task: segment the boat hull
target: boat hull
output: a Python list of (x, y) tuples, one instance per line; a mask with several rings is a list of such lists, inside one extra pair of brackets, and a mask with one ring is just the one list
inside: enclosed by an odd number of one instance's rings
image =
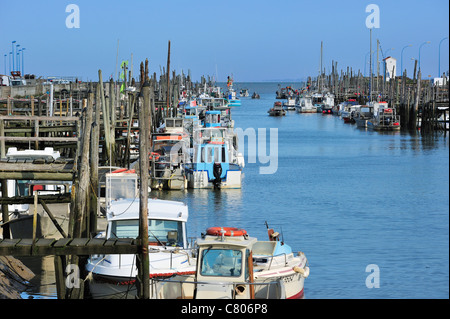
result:
[[(201, 171), (192, 171), (187, 173), (187, 177), (188, 187), (194, 189), (205, 189), (214, 188), (214, 182), (209, 180), (208, 170), (203, 170)], [(220, 188), (229, 189), (227, 188), (234, 189), (241, 188), (242, 180), (242, 173), (239, 169), (235, 171), (227, 171), (225, 178), (223, 178), (221, 183)]]
[(239, 100), (229, 100), (228, 103), (229, 106), (241, 106), (241, 101)]

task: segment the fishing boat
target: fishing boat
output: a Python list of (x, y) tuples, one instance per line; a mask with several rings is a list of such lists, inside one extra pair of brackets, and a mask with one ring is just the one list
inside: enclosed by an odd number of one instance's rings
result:
[(323, 94), (321, 93), (316, 92), (312, 94), (312, 102), (315, 107), (317, 112), (320, 113), (322, 112), (322, 109), (324, 105), (323, 100)]
[(226, 188), (241, 188), (242, 180), (243, 156), (237, 152), (236, 148), (235, 135), (231, 133), (229, 128), (219, 126), (220, 124), (216, 123), (212, 123), (207, 127), (202, 128), (195, 131), (193, 137), (193, 147), (191, 151), (191, 162), (185, 165), (188, 187), (196, 189), (201, 188), (213, 188), (217, 189)]
[(245, 89), (241, 89), (240, 92), (240, 96), (243, 97), (248, 97), (249, 95), (248, 89), (244, 88)]
[(371, 119), (367, 121), (367, 127), (374, 130), (379, 131), (396, 131), (400, 130), (400, 119), (396, 112), (394, 108), (390, 108), (387, 102), (376, 102), (371, 104), (374, 108), (374, 115)]
[(196, 242), (198, 249), (196, 274), (188, 278), (181, 276), (176, 276), (159, 285), (157, 298), (169, 299), (176, 298), (211, 299), (300, 299), (304, 298), (304, 282), (310, 272), (307, 259), (303, 252), (294, 253), (291, 247), (279, 239), (280, 234), (272, 229), (268, 229), (269, 240), (261, 241), (254, 237), (250, 237), (244, 229), (229, 227), (210, 227)]
[(367, 123), (374, 115), (373, 108), (372, 106), (362, 105), (359, 110), (356, 114), (354, 118), (357, 127), (365, 128), (367, 127)]
[(341, 116), (343, 111), (344, 111), (348, 110), (351, 106), (352, 105), (358, 105), (358, 101), (357, 103), (356, 99), (348, 99), (348, 100), (338, 104), (339, 105), (335, 105), (332, 109), (332, 113), (335, 115)]
[(278, 102), (275, 102), (273, 107), (268, 111), (270, 117), (271, 116), (285, 116), (286, 114), (286, 110), (283, 109), (281, 102), (277, 101)]
[[(192, 256), (187, 237), (186, 225), (188, 218), (188, 207), (182, 202), (154, 199), (148, 199), (149, 258), (149, 271), (150, 281), (182, 274), (195, 274), (195, 260)], [(103, 238), (125, 242), (138, 237), (139, 231), (139, 203), (136, 174), (116, 173), (118, 174), (107, 174), (106, 179), (107, 188), (106, 201), (106, 209), (107, 227), (105, 231), (100, 233), (96, 238)], [(86, 268), (88, 275), (90, 293), (94, 299), (135, 299), (137, 294), (136, 283), (136, 277), (138, 272), (136, 262), (136, 255), (123, 254), (119, 255), (114, 254), (110, 255), (91, 255), (87, 261)], [(153, 296), (154, 292), (150, 290), (149, 296)]]
[(241, 106), (241, 102), (239, 98), (236, 96), (236, 92), (233, 88), (233, 82), (234, 80), (230, 77), (228, 77), (227, 84), (227, 91), (226, 96), (229, 106)]
[(295, 97), (291, 96), (289, 96), (283, 104), (283, 108), (286, 110), (295, 110)]
[(327, 93), (323, 95), (323, 97), (322, 104), (323, 102), (322, 110), (322, 114), (332, 114), (332, 112), (334, 105), (334, 95), (330, 93)]
[(253, 93), (251, 98), (254, 99), (260, 99), (260, 95), (257, 93), (255, 92)]
[(359, 105), (347, 104), (341, 112), (341, 118), (343, 119), (344, 123), (355, 123), (355, 119), (354, 118), (359, 110), (361, 106)]
[(187, 161), (190, 138), (188, 134), (184, 132), (184, 122), (183, 118), (166, 118), (164, 121), (164, 133), (152, 133), (152, 147), (150, 155), (151, 184), (151, 188), (158, 189), (181, 190), (186, 188), (187, 183), (185, 174), (184, 165)]
[(317, 109), (316, 106), (313, 105), (312, 101), (312, 97), (308, 95), (304, 95), (299, 98), (297, 103), (296, 104), (296, 109), (297, 113), (317, 113)]

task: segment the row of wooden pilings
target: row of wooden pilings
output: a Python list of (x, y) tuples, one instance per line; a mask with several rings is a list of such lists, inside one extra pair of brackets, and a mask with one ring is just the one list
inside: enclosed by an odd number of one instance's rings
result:
[[(74, 239), (78, 239), (77, 243), (82, 242), (88, 243), (97, 232), (97, 216), (99, 207), (98, 180), (99, 152), (100, 140), (104, 137), (103, 144), (106, 149), (106, 163), (110, 165), (128, 163), (123, 159), (119, 160), (113, 156), (118, 154), (115, 148), (116, 132), (115, 125), (118, 121), (115, 114), (121, 114), (114, 101), (119, 96), (110, 89), (109, 102), (102, 81), (102, 73), (99, 69), (99, 83), (95, 86), (91, 85), (83, 104), (76, 130), (77, 137), (76, 154), (73, 166), (73, 182), (71, 197), (69, 229), (67, 235), (67, 243)], [(149, 298), (148, 223), (147, 225), (148, 207), (149, 162), (148, 155), (151, 132), (154, 127), (158, 127), (164, 117), (173, 115), (177, 103), (179, 85), (175, 79), (173, 86), (173, 91), (167, 90), (165, 108), (156, 106), (158, 102), (155, 97), (157, 90), (156, 75), (152, 79), (148, 75), (148, 59), (141, 66), (140, 85), (135, 92), (128, 93), (129, 104), (124, 105), (127, 111), (126, 116), (118, 119), (127, 123), (124, 128), (128, 130), (127, 141), (129, 146), (130, 132), (134, 119), (139, 120), (139, 127), (132, 127), (140, 133), (139, 143), (140, 213), (140, 225), (139, 238), (130, 246), (129, 253), (135, 253), (137, 244), (138, 288), (138, 296), (145, 299)], [(58, 256), (55, 255), (55, 266), (57, 281), (58, 297), (77, 299), (83, 297), (83, 287), (75, 287), (68, 289), (64, 285), (64, 275), (65, 265), (76, 265), (83, 270), (88, 255), (94, 253), (102, 254), (107, 249), (101, 246), (90, 245), (84, 254), (82, 246), (76, 248), (77, 255), (69, 255), (75, 249), (69, 246), (65, 247), (59, 242)], [(30, 239), (9, 239), (7, 234), (0, 243), (0, 251), (23, 254), (23, 244), (32, 245), (38, 244), (40, 240)], [(159, 87), (170, 87), (169, 75), (164, 78), (166, 84), (159, 83)], [(36, 247), (30, 249), (30, 255), (36, 256)], [(46, 138), (37, 136), (36, 140), (42, 139), (44, 143)], [(127, 253), (122, 246), (121, 253)], [(6, 148), (4, 143), (2, 148), (4, 153)], [(31, 121), (38, 119), (31, 116)], [(67, 248), (67, 255), (63, 252)], [(7, 182), (2, 182), (3, 187)]]
[[(314, 89), (323, 91), (327, 91), (335, 95), (335, 103), (339, 103), (351, 98), (358, 100), (359, 104), (364, 105), (371, 101), (387, 101), (391, 106), (396, 108), (397, 112), (400, 116), (402, 129), (409, 130), (416, 130), (420, 128), (421, 134), (426, 134), (438, 131), (443, 131), (445, 135), (447, 133), (442, 124), (438, 123), (438, 117), (444, 113), (444, 116), (450, 112), (442, 109), (449, 106), (449, 78), (443, 74), (444, 81), (443, 85), (435, 84), (430, 80), (426, 80), (422, 79), (421, 70), (415, 67), (414, 74), (412, 79), (408, 78), (405, 69), (402, 75), (391, 79), (387, 81), (385, 76), (366, 77), (359, 71), (355, 72), (348, 66), (346, 73), (342, 70), (338, 74), (337, 67), (337, 62), (333, 61), (330, 75), (323, 73), (315, 78), (308, 77), (308, 83)], [(443, 106), (439, 110), (438, 106)]]

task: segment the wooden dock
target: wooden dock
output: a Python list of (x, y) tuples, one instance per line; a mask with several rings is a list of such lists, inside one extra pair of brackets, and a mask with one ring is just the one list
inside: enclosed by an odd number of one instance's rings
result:
[(138, 254), (139, 241), (135, 239), (122, 238), (114, 239), (82, 238), (64, 238), (58, 239), (40, 238), (35, 240), (28, 238), (26, 239), (0, 239), (0, 256), (30, 256), (39, 257), (52, 255), (57, 256), (75, 255), (110, 254)]

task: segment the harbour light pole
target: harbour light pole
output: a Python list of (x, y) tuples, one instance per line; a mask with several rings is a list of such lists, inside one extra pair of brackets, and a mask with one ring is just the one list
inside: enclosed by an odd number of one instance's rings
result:
[(24, 75), (25, 74), (24, 69), (24, 50), (27, 48), (22, 48), (22, 74)]
[(440, 68), (441, 52), (441, 43), (445, 40), (449, 38), (447, 37), (446, 37), (442, 39), (441, 40), (439, 43), (439, 51), (438, 66), (438, 77), (441, 77)]
[(20, 49), (19, 50), (20, 45), (18, 43), (16, 46), (16, 56), (17, 56), (15, 68), (16, 68), (16, 71), (20, 71), (20, 65), (19, 61)]
[(422, 43), (419, 48), (419, 60), (418, 58), (419, 69), (420, 71), (421, 66), (420, 61), (421, 63), (421, 54), (420, 54), (422, 46), (426, 44), (432, 43), (429, 41), (425, 41), (427, 42)]
[(407, 45), (402, 48), (401, 55), (401, 74), (403, 74), (403, 53), (404, 49), (408, 47), (412, 47), (412, 44), (408, 44), (410, 45)]
[(11, 71), (14, 71), (14, 43), (16, 43), (16, 41), (12, 41), (12, 67)]

